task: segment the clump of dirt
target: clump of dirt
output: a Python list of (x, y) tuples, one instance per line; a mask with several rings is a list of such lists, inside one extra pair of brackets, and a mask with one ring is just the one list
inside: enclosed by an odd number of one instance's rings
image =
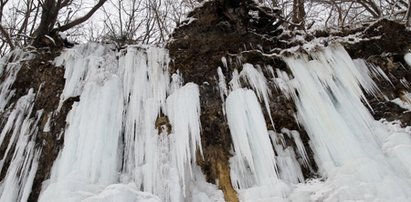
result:
[(170, 133), (171, 135), (172, 127), (169, 120), (167, 116), (161, 115), (162, 116), (158, 116), (155, 123), (155, 126), (158, 132), (158, 134), (160, 134), (164, 132), (165, 132), (169, 135)]

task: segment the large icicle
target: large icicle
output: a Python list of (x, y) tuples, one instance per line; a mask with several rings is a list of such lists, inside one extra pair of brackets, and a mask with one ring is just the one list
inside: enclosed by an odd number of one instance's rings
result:
[[(241, 199), (247, 200), (249, 194), (253, 192), (260, 192), (260, 199), (270, 200), (281, 199), (284, 191), (280, 183), (277, 179), (276, 170), (276, 165), (273, 148), (270, 142), (269, 136), (263, 114), (256, 96), (253, 91), (240, 88), (230, 93), (226, 101), (226, 108), (228, 124), (231, 132), (235, 155), (230, 159), (231, 177), (234, 185), (240, 192)], [(254, 191), (250, 190), (241, 195), (241, 190), (244, 190), (252, 187)]]
[[(199, 90), (197, 85), (193, 83), (188, 83), (168, 97), (167, 102), (167, 114), (173, 127), (173, 135), (174, 135), (176, 162), (179, 173), (185, 173), (184, 169), (188, 165), (190, 170), (190, 174), (192, 173), (191, 168), (191, 164), (196, 161), (196, 152), (197, 147), (202, 155), (200, 132), (201, 125), (200, 122), (200, 109)], [(182, 179), (180, 180), (184, 181), (184, 175), (181, 175)]]
[[(85, 85), (87, 81), (92, 80), (103, 80), (107, 73), (114, 73), (117, 69), (117, 65), (114, 59), (115, 55), (110, 46), (103, 46), (96, 43), (90, 43), (86, 44), (80, 45), (73, 49), (68, 50), (64, 52), (58, 57), (54, 61), (56, 66), (63, 66), (65, 70), (64, 77), (66, 79), (64, 88), (62, 93), (60, 97), (61, 100), (60, 105), (67, 99), (71, 97), (80, 96)], [(104, 71), (105, 73), (101, 73)]]
[(270, 92), (268, 88), (266, 79), (263, 73), (262, 72), (261, 68), (256, 69), (253, 65), (247, 63), (243, 65), (243, 69), (240, 73), (240, 77), (244, 79), (251, 87), (256, 93), (259, 100), (264, 102), (267, 111), (272, 125), (274, 128), (274, 122), (271, 115), (271, 112), (269, 104), (269, 100)]

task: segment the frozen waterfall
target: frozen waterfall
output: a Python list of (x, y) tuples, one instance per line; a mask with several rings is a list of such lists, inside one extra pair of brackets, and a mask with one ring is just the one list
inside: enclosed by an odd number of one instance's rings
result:
[[(299, 53), (283, 58), (289, 71), (269, 66), (243, 64), (241, 70), (232, 70), (231, 81), (227, 81), (221, 68), (216, 69), (216, 91), (221, 99), (222, 112), (226, 118), (232, 140), (231, 155), (229, 161), (231, 182), (241, 201), (408, 201), (411, 197), (411, 126), (402, 128), (399, 123), (373, 119), (366, 95), (375, 95), (380, 92), (373, 78), (389, 79), (382, 70), (360, 59), (352, 60), (342, 46), (333, 44), (328, 47), (308, 53)], [(168, 201), (172, 202), (189, 201), (224, 201), (223, 192), (215, 185), (207, 182), (197, 162), (198, 158), (203, 158), (200, 90), (202, 84), (184, 83), (181, 74), (170, 75), (168, 67), (170, 60), (167, 49), (141, 46), (131, 46), (119, 51), (110, 46), (90, 43), (65, 50), (54, 62), (57, 68), (65, 68), (65, 87), (60, 95), (60, 110), (65, 100), (78, 96), (80, 101), (76, 102), (66, 118), (66, 128), (59, 138), (64, 138), (64, 144), (52, 168), (49, 179), (43, 182), (39, 200), (43, 202), (68, 201), (72, 202), (137, 201)], [(0, 184), (0, 201), (27, 201), (32, 188), (41, 152), (35, 141), (42, 110), (34, 111), (33, 103), (38, 95), (33, 89), (9, 106), (11, 98), (15, 93), (11, 88), (20, 68), (19, 61), (32, 59), (32, 54), (16, 51), (0, 59), (0, 73), (5, 79), (0, 85), (0, 111), (2, 115), (9, 105), (8, 117), (0, 133), (0, 145), (6, 145), (0, 161), (0, 170), (6, 174)], [(310, 139), (309, 145), (314, 154), (314, 159), (318, 167), (318, 179), (304, 179), (302, 168), (311, 169), (307, 151), (298, 131), (277, 126), (270, 110), (271, 90), (279, 89), (296, 107), (295, 119), (305, 129)], [(8, 169), (4, 170), (5, 156), (12, 156)], [(286, 144), (285, 138), (293, 140), (294, 147)], [(229, 66), (224, 58), (224, 69), (228, 70)]]

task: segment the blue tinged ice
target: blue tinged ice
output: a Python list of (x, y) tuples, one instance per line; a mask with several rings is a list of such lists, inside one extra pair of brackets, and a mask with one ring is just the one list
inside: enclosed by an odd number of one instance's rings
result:
[(95, 79), (97, 80), (103, 78), (95, 78), (98, 77), (103, 77), (108, 74), (98, 73), (103, 71), (107, 71), (109, 65), (114, 67), (117, 65), (110, 64), (110, 61), (113, 62), (115, 57), (114, 53), (109, 46), (102, 46), (95, 43), (91, 43), (87, 44), (80, 45), (74, 49), (70, 49), (63, 52), (60, 56), (55, 59), (55, 66), (64, 66), (65, 72), (64, 77), (66, 80), (64, 89), (61, 95), (61, 101), (60, 105), (68, 98), (81, 95), (84, 86), (86, 81)]
[[(308, 155), (299, 133), (294, 130), (268, 131), (260, 103), (262, 101), (269, 114), (270, 90), (267, 85), (267, 80), (259, 67), (245, 63), (241, 72), (235, 70), (228, 88), (221, 68), (217, 69), (219, 88), (233, 142), (233, 155), (230, 159), (231, 179), (241, 201), (408, 201), (411, 195), (411, 127), (402, 127), (399, 121), (374, 120), (364, 103), (368, 103), (365, 94), (374, 95), (380, 92), (373, 79), (390, 79), (379, 67), (368, 64), (363, 60), (352, 60), (342, 46), (332, 45), (321, 50), (284, 58), (292, 74), (268, 67), (276, 87), (295, 103), (297, 111), (296, 119), (306, 130), (322, 180), (308, 180), (304, 182), (301, 166), (310, 169)], [(202, 158), (199, 85), (192, 83), (185, 83), (178, 72), (170, 76), (168, 69), (169, 58), (166, 49), (131, 46), (120, 52), (114, 51), (108, 46), (85, 44), (63, 52), (55, 61), (56, 65), (64, 66), (66, 82), (64, 92), (60, 95), (61, 103), (72, 96), (80, 96), (80, 102), (75, 102), (67, 117), (67, 125), (64, 135), (64, 146), (53, 166), (50, 178), (43, 185), (39, 201), (84, 201), (88, 202), (129, 201), (223, 201), (223, 196), (216, 186), (206, 182), (196, 162), (196, 158)], [(32, 89), (9, 108), (5, 108), (14, 92), (10, 89), (21, 66), (18, 62), (7, 63), (13, 56), (16, 61), (30, 58), (29, 54), (17, 51), (0, 60), (0, 74), (6, 78), (0, 86), (0, 112), (7, 110), (8, 116), (0, 135), (0, 146), (4, 143), (6, 134), (11, 136), (4, 155), (13, 157), (0, 188), (0, 201), (26, 201), (31, 191), (41, 150), (35, 147), (35, 135), (43, 110), (33, 112), (33, 102), (36, 95)], [(393, 102), (404, 105), (410, 102), (411, 96), (405, 91), (402, 96)], [(169, 122), (156, 125), (160, 117)], [(4, 169), (4, 159), (0, 159), (0, 172)], [(293, 140), (293, 146), (287, 145), (286, 140)], [(49, 119), (44, 130), (48, 131)]]

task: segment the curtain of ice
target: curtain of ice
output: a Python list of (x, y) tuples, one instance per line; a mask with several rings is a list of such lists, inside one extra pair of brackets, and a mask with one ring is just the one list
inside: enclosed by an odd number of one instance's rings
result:
[(61, 97), (62, 101), (70, 97), (79, 95), (81, 102), (75, 103), (67, 118), (67, 127), (65, 132), (63, 149), (55, 161), (47, 188), (40, 196), (40, 201), (79, 201), (83, 200), (118, 180), (121, 158), (121, 150), (119, 150), (119, 142), (122, 132), (122, 115), (123, 107), (121, 85), (121, 78), (115, 73), (118, 68), (115, 62), (115, 56), (109, 48), (95, 44), (81, 46), (66, 52), (57, 59), (57, 63), (62, 62), (65, 66), (66, 85)]
[[(120, 59), (120, 66), (124, 67), (124, 90), (126, 111), (124, 126), (125, 130), (124, 169), (123, 180), (133, 179), (142, 190), (156, 194), (166, 201), (181, 201), (185, 196), (185, 176), (191, 173), (191, 163), (195, 161), (195, 150), (200, 145), (199, 102), (198, 85), (190, 83), (180, 88), (179, 84), (174, 82), (170, 83), (170, 77), (168, 71), (168, 52), (163, 49), (149, 48), (146, 52), (135, 49), (128, 49), (126, 56)], [(155, 123), (158, 116), (168, 116), (172, 129), (172, 134), (166, 134), (159, 131)], [(174, 90), (167, 99), (168, 89)], [(178, 80), (178, 74), (173, 77)]]
[[(304, 181), (299, 163), (293, 148), (284, 145), (280, 140), (283, 134), (267, 130), (266, 122), (262, 111), (261, 104), (265, 107), (272, 126), (274, 126), (270, 110), (270, 90), (267, 84), (267, 80), (264, 75), (260, 66), (254, 66), (250, 64), (244, 64), (240, 74), (235, 69), (230, 83), (230, 92), (225, 102), (225, 109), (228, 123), (233, 142), (233, 156), (230, 160), (231, 177), (233, 186), (237, 189), (241, 200), (246, 201), (253, 201), (257, 200), (270, 201), (274, 200), (279, 201), (285, 201), (291, 187), (289, 183), (296, 183)], [(301, 141), (298, 136), (293, 130), (293, 135), (287, 134), (295, 139), (296, 143), (300, 143), (298, 147), (302, 157), (306, 161), (305, 149), (301, 148)], [(245, 84), (254, 90), (240, 88)], [(220, 82), (224, 81), (223, 74), (219, 73)], [(225, 89), (219, 84), (221, 93)]]
[[(363, 103), (368, 104), (361, 89), (372, 94), (378, 90), (370, 76), (376, 69), (370, 71), (364, 62), (352, 60), (342, 46), (334, 45), (321, 51), (310, 53), (311, 61), (306, 55), (284, 58), (295, 78), (287, 81), (289, 88), (280, 87), (280, 89), (295, 89), (284, 93), (290, 93), (297, 107), (298, 119), (304, 126), (310, 137), (316, 160), (322, 175), (328, 178), (327, 183), (330, 187), (322, 200), (331, 201), (356, 200), (406, 201), (411, 197), (410, 174), (406, 172), (398, 172), (410, 169), (406, 165), (410, 158), (403, 155), (408, 149), (398, 151), (395, 147), (411, 147), (409, 136), (401, 135), (403, 142), (389, 140), (396, 137), (379, 122), (375, 121)], [(389, 148), (396, 151), (387, 150), (387, 139), (390, 144)], [(392, 155), (396, 157), (397, 161), (393, 161)]]
[[(200, 106), (198, 85), (191, 83), (182, 86), (182, 80), (176, 73), (171, 83), (168, 71), (168, 53), (165, 49), (149, 47), (130, 47), (119, 52), (112, 51), (109, 46), (86, 44), (67, 51), (55, 60), (57, 65), (64, 65), (66, 82), (65, 88), (61, 96), (61, 102), (72, 96), (80, 96), (80, 102), (75, 103), (67, 118), (64, 146), (53, 167), (51, 176), (40, 196), (40, 201), (102, 201), (119, 200), (136, 201), (143, 199), (149, 201), (183, 201), (188, 197), (199, 200), (190, 193), (195, 187), (186, 187), (186, 183), (201, 175), (194, 174), (192, 169), (195, 165), (197, 148), (201, 154), (200, 133)], [(155, 125), (158, 118), (168, 119), (171, 129), (167, 130), (168, 125)], [(219, 192), (213, 186), (214, 192)]]
[(230, 93), (226, 101), (226, 109), (227, 119), (233, 141), (234, 155), (230, 160), (231, 176), (232, 182), (234, 186), (238, 191), (241, 199), (246, 201), (259, 200), (282, 200), (282, 199), (288, 187), (278, 180), (276, 170), (276, 164), (273, 147), (271, 143), (263, 114), (261, 108), (254, 91), (242, 88), (238, 88)]

